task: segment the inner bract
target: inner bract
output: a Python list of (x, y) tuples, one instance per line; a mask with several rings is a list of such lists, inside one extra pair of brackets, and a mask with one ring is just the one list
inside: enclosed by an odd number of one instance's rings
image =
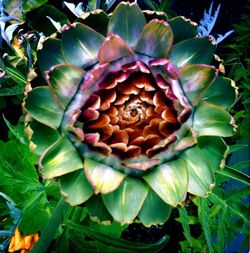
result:
[(178, 79), (178, 74), (169, 61), (165, 60), (158, 62), (153, 60), (147, 64), (138, 60), (128, 64), (123, 64), (118, 71), (111, 71), (107, 73), (96, 83), (92, 92), (82, 104), (77, 121), (81, 124), (84, 137), (83, 142), (87, 144), (90, 148), (107, 156), (111, 154), (116, 156), (122, 160), (138, 157), (143, 155), (149, 158), (166, 149), (171, 143), (175, 142), (177, 138), (174, 133), (180, 128), (182, 123), (189, 117), (190, 111), (184, 103), (182, 98), (177, 97), (172, 88), (172, 83), (174, 79)]

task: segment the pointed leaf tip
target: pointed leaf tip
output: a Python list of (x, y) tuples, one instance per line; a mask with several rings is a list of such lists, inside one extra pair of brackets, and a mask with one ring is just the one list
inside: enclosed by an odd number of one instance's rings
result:
[(111, 33), (118, 34), (131, 48), (135, 45), (146, 22), (145, 18), (142, 12), (136, 3), (122, 2), (117, 7), (114, 11), (110, 19), (108, 27), (108, 33), (113, 32)]
[(188, 173), (184, 159), (177, 159), (163, 164), (159, 166), (153, 171), (144, 177), (145, 180), (150, 186), (159, 196), (164, 201), (168, 204), (175, 207), (185, 199), (188, 186)]
[(63, 55), (67, 63), (80, 67), (87, 67), (97, 62), (98, 51), (105, 38), (100, 34), (95, 31), (91, 28), (83, 24), (79, 23), (73, 23), (70, 28), (63, 33), (62, 38), (62, 44), (61, 46)]
[(85, 158), (84, 165), (84, 169), (88, 180), (92, 186), (95, 191), (95, 194), (101, 193), (106, 194), (111, 192), (118, 188), (121, 183), (126, 176), (126, 175), (104, 164), (96, 162), (96, 161)]
[(84, 167), (81, 159), (80, 158), (78, 153), (73, 145), (68, 139), (67, 137), (63, 135), (53, 144), (44, 152), (39, 161), (42, 172), (45, 178), (51, 179), (52, 178), (67, 174), (77, 170)]
[(212, 84), (217, 76), (218, 72), (216, 71), (215, 67), (209, 65), (201, 64), (196, 64), (192, 65), (187, 65), (179, 69), (180, 75), (180, 81), (183, 89), (186, 95), (193, 106), (197, 105), (202, 97), (207, 88)]
[(85, 72), (84, 70), (75, 66), (68, 65), (64, 64), (60, 64), (52, 67), (46, 72), (46, 79), (51, 89), (51, 90), (55, 97), (59, 105), (64, 109), (65, 109), (77, 90)]
[(122, 57), (127, 56), (133, 54), (133, 52), (126, 43), (122, 40), (120, 36), (115, 34), (110, 34), (105, 40), (101, 47), (100, 47), (98, 55), (98, 59), (100, 63), (108, 63), (116, 60)]
[(130, 177), (126, 177), (123, 181), (119, 188), (114, 191), (108, 194), (102, 195), (104, 204), (113, 217), (115, 221), (119, 222), (123, 224), (127, 224), (132, 223), (135, 218), (138, 214), (141, 208), (148, 193), (149, 189), (147, 185), (138, 179)]
[(213, 44), (209, 38), (210, 37), (199, 38), (195, 37), (197, 38), (193, 38), (182, 41), (174, 45), (169, 55), (169, 58), (174, 65), (175, 67), (179, 68), (185, 66), (189, 64), (210, 64), (211, 61), (216, 48), (215, 44)]
[(139, 52), (139, 53), (143, 54), (157, 58), (167, 58), (169, 52), (173, 43), (173, 34), (172, 30), (167, 22), (163, 20), (154, 19), (148, 23), (143, 29), (137, 44), (135, 47), (135, 51)]
[(79, 205), (83, 203), (90, 198), (93, 194), (94, 193), (92, 188), (89, 183), (86, 177), (83, 169), (67, 174), (60, 177), (60, 183), (61, 193), (65, 198), (66, 201), (71, 205)]

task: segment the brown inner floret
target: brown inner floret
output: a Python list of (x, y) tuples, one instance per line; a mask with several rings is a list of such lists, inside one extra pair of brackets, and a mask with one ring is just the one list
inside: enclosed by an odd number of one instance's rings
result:
[[(112, 154), (117, 156), (121, 159), (129, 159), (141, 155), (145, 155), (151, 157), (166, 148), (170, 143), (175, 141), (176, 137), (169, 138), (174, 132), (180, 128), (181, 124), (179, 117), (183, 109), (173, 92), (171, 86), (160, 77), (155, 78), (151, 73), (145, 73), (138, 71), (131, 73), (124, 81), (115, 82), (123, 72), (122, 70), (119, 74), (109, 73), (103, 81), (99, 85), (99, 89), (91, 94), (81, 109), (81, 114), (77, 121), (83, 122), (84, 142), (88, 144), (91, 148), (100, 152), (106, 155)], [(163, 84), (166, 86), (162, 89)]]

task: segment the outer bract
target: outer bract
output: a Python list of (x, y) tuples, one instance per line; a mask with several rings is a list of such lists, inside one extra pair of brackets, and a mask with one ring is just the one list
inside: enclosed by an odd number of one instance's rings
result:
[[(234, 132), (234, 121), (225, 109), (233, 104), (235, 97), (235, 90), (232, 80), (219, 76), (217, 69), (209, 64), (213, 57), (215, 46), (209, 37), (198, 38), (196, 24), (180, 16), (167, 21), (160, 19), (166, 17), (161, 14), (157, 20), (157, 13), (147, 12), (143, 13), (135, 3), (120, 3), (110, 17), (100, 10), (89, 13), (64, 29), (60, 39), (48, 38), (38, 54), (38, 63), (48, 85), (32, 89), (25, 100), (25, 106), (29, 119), (29, 127), (33, 130), (31, 140), (36, 147), (35, 151), (41, 155), (40, 166), (43, 177), (50, 179), (55, 178), (59, 180), (62, 194), (70, 204), (75, 205), (85, 203), (91, 217), (102, 222), (113, 219), (123, 224), (139, 219), (146, 226), (163, 223), (168, 219), (171, 209), (184, 201), (188, 192), (205, 198), (214, 185), (214, 171), (222, 167), (227, 148), (221, 137), (231, 136)], [(89, 23), (89, 18), (97, 21)]]

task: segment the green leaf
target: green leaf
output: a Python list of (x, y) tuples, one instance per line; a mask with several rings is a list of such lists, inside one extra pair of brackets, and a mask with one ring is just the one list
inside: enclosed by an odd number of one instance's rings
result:
[(83, 203), (90, 198), (93, 194), (94, 193), (92, 188), (87, 180), (83, 169), (81, 169), (62, 176), (60, 178), (60, 183), (61, 193), (64, 197), (67, 202), (71, 205), (79, 205)]
[(0, 142), (1, 151), (0, 152), (0, 157), (2, 157), (3, 161), (9, 164), (9, 166), (13, 167), (13, 170), (18, 173), (29, 178), (36, 180), (38, 180), (38, 174), (34, 165), (35, 164), (37, 163), (37, 156), (33, 154), (30, 150), (28, 146), (21, 144), (19, 141), (13, 140), (6, 143)]
[(174, 38), (174, 44), (175, 44), (181, 41), (195, 37), (197, 33), (197, 24), (193, 22), (189, 19), (187, 19), (182, 16), (178, 16), (173, 18), (168, 21), (172, 30), (173, 30)]
[(69, 29), (63, 32), (62, 39), (62, 52), (66, 62), (73, 65), (80, 67), (87, 67), (97, 62), (98, 51), (104, 40), (104, 37), (100, 34), (93, 30), (87, 26), (80, 23), (73, 23)]
[(220, 253), (224, 253), (225, 251), (226, 233), (225, 234), (226, 229), (226, 225), (228, 221), (228, 213), (227, 209), (222, 208), (221, 213), (218, 220), (217, 238), (216, 247), (216, 252)]
[(198, 145), (202, 152), (206, 157), (206, 160), (210, 162), (209, 163), (213, 171), (224, 167), (225, 163), (225, 160), (228, 152), (228, 148), (226, 144), (222, 138), (214, 136), (202, 136), (198, 138)]
[(4, 70), (9, 77), (16, 82), (19, 86), (20, 88), (20, 86), (24, 88), (25, 88), (25, 87), (27, 83), (27, 79), (23, 74), (21, 71), (14, 67), (10, 65), (9, 65), (7, 66), (6, 66)]
[(250, 160), (245, 160), (247, 161), (243, 161), (233, 165), (233, 168), (237, 170), (241, 170), (246, 168), (250, 166)]
[(42, 253), (46, 252), (48, 248), (55, 236), (58, 229), (58, 228), (63, 221), (63, 216), (65, 211), (67, 207), (68, 206), (64, 200), (65, 199), (61, 199), (57, 204), (57, 205), (54, 210), (52, 216), (46, 225), (46, 226), (43, 230), (40, 238), (32, 250), (31, 253)]
[(52, 23), (48, 18), (48, 17), (52, 18), (55, 22), (59, 22), (62, 25), (67, 24), (68, 22), (67, 16), (62, 12), (52, 5), (48, 4), (46, 4), (40, 7), (40, 8), (28, 13), (27, 16), (28, 25), (38, 32), (43, 33), (46, 37), (56, 32), (57, 31), (53, 24)]
[[(33, 147), (32, 151), (39, 155), (40, 155), (51, 145), (60, 137), (59, 133), (55, 130), (45, 125), (40, 123), (37, 121), (33, 119), (32, 120), (29, 124), (29, 126), (31, 129), (32, 130), (31, 141), (35, 146), (36, 147)], [(27, 132), (29, 132), (28, 128), (26, 128)]]
[(104, 164), (96, 162), (87, 158), (85, 158), (84, 163), (84, 170), (87, 178), (95, 192), (95, 194), (101, 193), (106, 194), (111, 192), (118, 188), (126, 176), (126, 175)]
[(126, 56), (134, 54), (133, 53), (133, 52), (129, 47), (118, 35), (112, 34), (106, 38), (104, 42), (100, 48), (98, 53), (98, 57), (99, 63), (108, 63), (119, 59)]
[(206, 102), (201, 102), (198, 106), (194, 114), (193, 124), (193, 128), (197, 131), (198, 136), (215, 136), (228, 137), (233, 135), (234, 133), (234, 122), (232, 116), (227, 112), (223, 109), (219, 107), (216, 105)]
[(151, 0), (146, 0), (144, 1), (146, 5), (147, 5), (153, 10), (158, 11), (159, 6), (157, 5), (158, 4)]
[[(24, 86), (16, 85), (15, 86), (3, 88), (4, 87), (0, 88), (0, 98), (1, 100), (1, 96), (7, 96), (22, 95), (24, 94), (25, 88)], [(12, 80), (8, 80), (11, 82), (12, 82), (13, 85), (13, 83)]]
[(161, 12), (148, 10), (143, 10), (143, 13), (146, 19), (147, 23), (154, 19), (156, 19), (168, 21), (168, 18), (165, 12)]
[(207, 160), (203, 153), (199, 148), (200, 147), (196, 146), (185, 151), (181, 156), (185, 161), (188, 172), (189, 177), (188, 184), (188, 192), (189, 192), (195, 195), (203, 197), (207, 196), (208, 192), (213, 188), (215, 181), (213, 172), (210, 166), (209, 160)]
[[(51, 215), (51, 203), (48, 202), (45, 188), (39, 181), (38, 175), (35, 166), (36, 160), (31, 152), (30, 152), (28, 147), (16, 141), (12, 141), (7, 143), (0, 142), (0, 172), (3, 179), (0, 183), (0, 191), (2, 191), (9, 195), (17, 204), (20, 209), (24, 211), (23, 217), (19, 227), (24, 234), (32, 234), (41, 230)], [(34, 212), (38, 216), (34, 220)], [(30, 223), (31, 219), (33, 223)]]
[(23, 144), (28, 144), (28, 139), (26, 135), (25, 134), (25, 129), (23, 124), (13, 125), (3, 116), (3, 118), (10, 131), (13, 135), (18, 140)]
[(134, 252), (153, 253), (157, 252), (166, 244), (168, 240), (167, 236), (162, 237), (159, 241), (156, 242), (151, 244), (147, 244), (128, 241), (123, 239), (113, 237), (99, 232), (95, 230), (88, 227), (79, 225), (71, 221), (67, 221), (66, 223), (67, 227), (73, 230), (72, 232), (73, 236), (76, 231), (79, 235), (89, 237), (102, 243), (106, 246), (108, 245), (112, 247), (113, 248), (109, 248), (109, 250), (104, 252), (124, 252), (121, 250), (126, 250), (131, 253)]
[(62, 119), (63, 113), (62, 109), (59, 106), (55, 101), (52, 96), (50, 92), (49, 87), (46, 87), (42, 86), (44, 87), (39, 87), (35, 88), (31, 91), (29, 93), (25, 100), (25, 108), (32, 117), (39, 122), (44, 124), (54, 129), (57, 129), (60, 125)]
[(212, 60), (215, 49), (215, 44), (214, 46), (207, 36), (203, 38), (193, 38), (182, 41), (174, 45), (170, 53), (169, 58), (176, 67), (179, 68), (185, 66), (189, 64), (209, 64)]
[(91, 220), (87, 219), (85, 219), (83, 223), (83, 225), (93, 229), (103, 234), (105, 234), (116, 238), (120, 238), (122, 236), (122, 232), (129, 226), (127, 225), (125, 225), (121, 226), (121, 224), (116, 222), (113, 222), (109, 224), (101, 224)]
[(108, 35), (107, 31), (109, 19), (108, 15), (102, 10), (98, 9), (100, 10), (96, 10), (89, 12), (83, 13), (80, 17), (78, 21), (90, 27), (96, 31), (104, 36)]
[[(19, 226), (20, 230), (25, 234), (32, 234), (37, 233), (37, 232), (42, 230), (49, 219), (51, 215), (51, 207), (48, 203), (48, 201), (45, 192), (40, 190), (40, 191), (31, 188), (33, 187), (29, 187), (30, 194), (28, 195), (24, 201), (18, 204), (22, 209), (24, 213), (21, 222)], [(39, 185), (39, 184), (35, 185), (38, 189)], [(34, 218), (34, 213), (36, 216), (35, 220)], [(25, 194), (25, 192), (22, 193)], [(41, 189), (41, 184), (40, 187)]]
[(166, 21), (158, 20), (155, 19), (151, 21), (144, 27), (137, 43), (134, 50), (139, 53), (154, 57), (155, 58), (167, 58), (169, 52), (173, 42), (173, 33), (169, 25)]
[(148, 174), (143, 177), (153, 190), (168, 204), (175, 207), (185, 199), (188, 186), (188, 173), (185, 162), (181, 159), (177, 159), (166, 163), (161, 165), (156, 168), (152, 172)]
[(104, 203), (110, 213), (113, 217), (115, 221), (119, 222), (122, 224), (127, 224), (132, 223), (135, 218), (139, 212), (141, 208), (148, 193), (149, 189), (147, 185), (138, 179), (130, 177), (126, 177), (123, 181), (119, 188), (112, 192), (108, 194), (102, 195)]
[(237, 93), (237, 89), (234, 81), (231, 79), (219, 76), (218, 76), (214, 83), (207, 89), (203, 97), (203, 99), (210, 102), (220, 106), (224, 108), (228, 108), (230, 107), (234, 104), (236, 97)]
[(108, 34), (111, 32), (120, 36), (130, 47), (134, 47), (146, 22), (146, 21), (143, 14), (137, 4), (133, 3), (131, 4), (127, 2), (121, 2), (114, 11), (110, 19), (108, 27)]
[(223, 175), (236, 180), (241, 182), (247, 185), (250, 185), (250, 177), (247, 175), (239, 171), (227, 166), (224, 167), (224, 168), (220, 170), (216, 170), (216, 173)]
[(235, 217), (240, 218), (244, 221), (245, 224), (249, 224), (249, 209), (242, 204), (239, 200), (246, 197), (249, 192), (250, 187), (244, 187), (246, 188), (238, 189), (235, 191), (227, 192), (226, 196), (221, 190), (219, 190), (213, 191), (209, 196), (209, 200), (213, 203), (222, 207), (222, 209), (228, 209)]
[(197, 65), (186, 65), (186, 66), (179, 69), (180, 73), (180, 76), (179, 81), (186, 95), (193, 106), (197, 105), (202, 97), (204, 93), (211, 83), (215, 80), (217, 73), (216, 74), (216, 69), (212, 66), (201, 64), (203, 65), (199, 65), (195, 64)]
[[(61, 41), (58, 39), (53, 38), (49, 38), (44, 42), (42, 50), (38, 50), (37, 53), (39, 68), (40, 68), (43, 75), (45, 76), (45, 71), (49, 70), (49, 68), (55, 65), (65, 63), (65, 61), (61, 52)], [(50, 57), (47, 56), (50, 55)]]
[(86, 206), (91, 219), (92, 220), (95, 222), (107, 225), (108, 224), (110, 224), (113, 219), (104, 204), (100, 194), (98, 195), (93, 195), (85, 204)]
[(171, 213), (172, 208), (168, 205), (151, 189), (148, 194), (138, 215), (139, 218), (143, 225), (147, 227), (151, 227), (152, 225), (156, 225), (163, 224), (167, 221)]
[(46, 178), (50, 179), (56, 177), (67, 174), (69, 173), (80, 169), (83, 168), (83, 163), (79, 156), (78, 152), (77, 151), (71, 142), (65, 136), (61, 136), (56, 142), (47, 149), (40, 159), (40, 164), (43, 176)]
[(229, 154), (239, 151), (248, 147), (248, 145), (246, 144), (237, 144), (233, 145), (230, 145), (229, 148)]
[(82, 69), (74, 66), (66, 65), (57, 65), (57, 66), (50, 68), (50, 69), (46, 74), (46, 79), (55, 97), (54, 97), (59, 105), (64, 109), (65, 109), (77, 90), (83, 78), (85, 71)]
[(209, 252), (214, 252), (212, 248), (212, 241), (210, 225), (211, 223), (209, 215), (209, 210), (208, 203), (207, 199), (201, 198), (199, 200), (199, 216), (201, 223), (202, 227), (205, 237)]
[(179, 207), (178, 209), (181, 223), (184, 231), (184, 235), (185, 237), (188, 241), (191, 247), (193, 246), (192, 243), (192, 239), (190, 231), (189, 222), (189, 217), (186, 209), (184, 208), (186, 207)]
[(23, 11), (28, 12), (26, 11), (30, 11), (39, 7), (46, 3), (49, 0), (25, 0), (27, 1), (22, 1), (22, 7)]

